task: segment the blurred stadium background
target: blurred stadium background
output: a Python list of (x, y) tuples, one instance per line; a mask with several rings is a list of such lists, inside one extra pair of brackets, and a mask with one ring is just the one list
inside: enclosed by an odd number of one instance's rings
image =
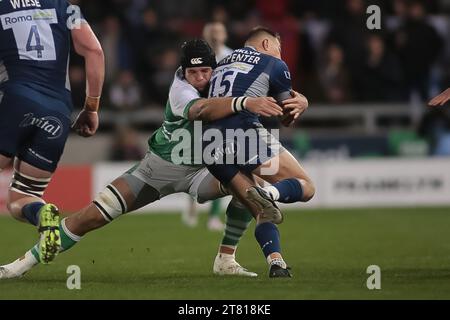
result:
[[(301, 276), (288, 286), (271, 285), (271, 295), (260, 289), (268, 284), (240, 279), (234, 282), (212, 281), (207, 278), (220, 236), (203, 231), (195, 233), (177, 223), (178, 217), (160, 215), (147, 224), (155, 226), (145, 240), (135, 238), (150, 217), (135, 217), (89, 236), (84, 251), (61, 257), (63, 262), (80, 264), (97, 287), (80, 296), (61, 291), (46, 291), (49, 298), (61, 293), (62, 297), (225, 298), (435, 298), (450, 297), (448, 282), (448, 226), (450, 199), (450, 107), (432, 109), (426, 106), (427, 101), (450, 85), (450, 0), (411, 1), (407, 0), (183, 0), (112, 0), (108, 1), (71, 0), (79, 5), (101, 41), (106, 56), (107, 74), (100, 115), (100, 130), (94, 138), (84, 139), (72, 134), (66, 147), (61, 167), (45, 196), (67, 211), (74, 211), (86, 205), (95, 193), (141, 158), (147, 149), (146, 140), (161, 123), (168, 90), (179, 61), (179, 49), (184, 40), (202, 36), (205, 24), (212, 21), (223, 22), (228, 33), (226, 47), (240, 48), (248, 31), (256, 25), (266, 25), (281, 33), (284, 59), (290, 67), (295, 89), (309, 98), (310, 106), (293, 128), (281, 128), (281, 140), (302, 163), (317, 185), (316, 197), (305, 206), (321, 210), (303, 210), (304, 205), (293, 205), (291, 212), (304, 212), (294, 216), (281, 228), (289, 262), (301, 267)], [(384, 267), (388, 290), (379, 295), (370, 295), (365, 287), (365, 267), (376, 262)], [(81, 59), (74, 54), (69, 68), (75, 106), (81, 108), (84, 99), (85, 77)], [(249, 231), (240, 252), (244, 265), (263, 274), (267, 271)], [(143, 210), (151, 213), (178, 212), (188, 204), (187, 197), (177, 195), (158, 202)], [(132, 256), (133, 248), (143, 251), (170, 229), (179, 236), (167, 241), (164, 250), (156, 252), (156, 260), (165, 262), (154, 265), (155, 256)], [(381, 30), (368, 30), (366, 7), (371, 4), (380, 5), (382, 19)], [(33, 286), (43, 292), (56, 285), (50, 271), (40, 269)], [(156, 289), (150, 294), (139, 278), (131, 278), (110, 266), (110, 261), (145, 277)], [(0, 205), (4, 204), (10, 173), (2, 172), (0, 176)], [(26, 284), (14, 282), (6, 288), (23, 298)], [(180, 238), (193, 242), (192, 249), (180, 249)], [(7, 257), (15, 258), (19, 244), (5, 250)], [(229, 295), (228, 290), (242, 284), (248, 289)], [(125, 232), (131, 237), (125, 242), (112, 235)], [(5, 222), (3, 233), (14, 230), (13, 222)], [(96, 242), (119, 249), (101, 251)], [(111, 260), (116, 253), (127, 256), (126, 261)], [(267, 127), (278, 128), (278, 122), (265, 120)], [(131, 292), (115, 291), (114, 282)], [(187, 259), (205, 254), (204, 260)], [(356, 206), (363, 209), (337, 210)], [(94, 266), (93, 258), (101, 260)]]

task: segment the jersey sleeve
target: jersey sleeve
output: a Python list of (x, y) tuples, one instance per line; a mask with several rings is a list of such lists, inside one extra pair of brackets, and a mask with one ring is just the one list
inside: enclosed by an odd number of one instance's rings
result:
[(169, 94), (169, 101), (172, 113), (177, 116), (188, 119), (188, 114), (191, 107), (197, 100), (201, 99), (199, 92), (191, 85), (184, 80), (180, 79), (178, 75), (175, 75), (175, 78), (170, 89)]
[(275, 98), (279, 102), (291, 98), (290, 92), (292, 88), (291, 78), (289, 70), (285, 62), (276, 58), (269, 75), (269, 95)]

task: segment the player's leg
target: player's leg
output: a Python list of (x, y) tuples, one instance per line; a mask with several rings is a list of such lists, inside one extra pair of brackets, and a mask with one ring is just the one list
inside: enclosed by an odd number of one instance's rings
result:
[(253, 219), (253, 217), (246, 207), (241, 204), (237, 199), (233, 198), (228, 205), (226, 212), (226, 224), (223, 238), (220, 244), (218, 252), (214, 261), (213, 270), (214, 273), (220, 275), (236, 275), (252, 277), (256, 277), (257, 274), (249, 271), (236, 262), (235, 257), (238, 245), (242, 237)]
[(273, 200), (269, 197), (265, 198), (261, 197), (250, 198), (248, 190), (257, 185), (252, 175), (241, 172), (237, 166), (220, 164), (218, 165), (214, 165), (208, 166), (208, 170), (225, 186), (229, 193), (238, 199), (252, 214), (255, 218), (260, 215), (269, 220), (280, 220), (281, 212)]
[[(61, 242), (59, 230), (59, 212), (56, 206), (52, 204), (46, 204), (42, 197), (60, 160), (70, 129), (70, 107), (67, 102), (54, 98), (20, 85), (15, 85), (8, 88), (1, 106), (0, 136), (7, 135), (8, 139), (2, 139), (0, 143), (0, 153), (15, 156), (14, 167), (14, 173), (9, 190), (7, 206), (12, 216), (17, 219), (37, 226), (41, 235), (39, 244), (42, 261), (46, 263), (54, 259), (59, 250)], [(3, 119), (4, 107), (3, 102), (10, 108), (6, 115), (7, 120)]]
[[(269, 194), (262, 189), (258, 188), (251, 172), (263, 163), (266, 158), (269, 159), (276, 155), (272, 148), (267, 142), (266, 134), (267, 130), (262, 132), (266, 135), (262, 136), (260, 128), (248, 128), (250, 139), (250, 144), (244, 139), (234, 138), (234, 147), (228, 146), (226, 151), (224, 146), (215, 149), (215, 153), (218, 157), (211, 156), (216, 160), (208, 166), (208, 170), (246, 207), (250, 210), (257, 222), (255, 230), (255, 236), (266, 258), (273, 257), (270, 261), (271, 267), (269, 276), (290, 276), (289, 272), (286, 265), (281, 257), (280, 239), (278, 229), (274, 223), (282, 223), (282, 216), (281, 212)], [(279, 275), (272, 272), (272, 266), (277, 262), (283, 263), (281, 269), (285, 275)], [(226, 162), (230, 155), (241, 162), (232, 164)], [(265, 150), (265, 158), (261, 157), (260, 150)], [(227, 153), (228, 149), (234, 151), (234, 154)], [(244, 159), (239, 159), (239, 156), (244, 156)], [(238, 155), (237, 150), (242, 150)], [(207, 157), (207, 162), (211, 159)]]
[[(243, 235), (253, 217), (246, 207), (241, 204), (234, 198), (227, 207), (226, 216), (226, 226), (224, 231), (224, 235), (214, 262), (213, 271), (215, 274), (226, 275), (236, 275), (253, 277), (258, 275), (249, 271), (241, 266), (235, 259), (235, 254), (239, 241)], [(188, 192), (194, 197), (196, 197), (198, 202), (202, 203), (208, 201), (217, 199), (222, 197), (228, 195), (228, 190), (210, 173), (206, 169), (202, 169), (193, 177), (191, 186)]]
[[(314, 196), (315, 190), (314, 184), (302, 167), (289, 151), (283, 149), (283, 151), (278, 155), (269, 160), (253, 171), (253, 173), (272, 184), (264, 188), (270, 195), (273, 200), (285, 203), (302, 202), (307, 202)], [(277, 170), (273, 171), (267, 168), (274, 168), (277, 167)]]
[[(133, 211), (150, 203), (169, 193), (175, 192), (172, 185), (183, 179), (188, 175), (185, 168), (172, 164), (148, 152), (143, 160), (109, 185), (99, 193), (91, 204), (77, 213), (61, 221), (60, 228), (62, 242), (60, 251), (65, 251), (71, 248), (81, 240), (82, 236), (89, 232), (104, 226), (127, 212)], [(39, 255), (39, 250), (36, 246), (25, 254), (25, 259), (21, 258), (6, 266), (0, 267), (0, 278), (10, 278), (20, 276), (40, 262)], [(163, 189), (165, 193), (161, 194)]]
[[(314, 185), (312, 181), (298, 162), (287, 150), (282, 149), (281, 153), (272, 158), (252, 172), (272, 184), (263, 188), (256, 187), (259, 191), (269, 194), (272, 200), (285, 203), (302, 202), (308, 201), (314, 196), (315, 190)], [(274, 241), (263, 250), (270, 267), (270, 276), (277, 277), (282, 277), (289, 276), (289, 272), (281, 254), (281, 248), (279, 245), (279, 237), (272, 236), (271, 240), (278, 239), (278, 242)], [(277, 227), (271, 222), (260, 223), (255, 231), (255, 235), (260, 243), (265, 243), (268, 239), (265, 235), (270, 234), (275, 235), (278, 231)], [(275, 171), (270, 169), (276, 168)]]
[(39, 248), (41, 254), (40, 259), (45, 263), (50, 262), (58, 253), (61, 242), (59, 228), (59, 212), (56, 206), (52, 204), (46, 204), (42, 198), (43, 194), (49, 183), (53, 172), (43, 170), (36, 167), (23, 161), (16, 159), (14, 162), (14, 173), (9, 192), (7, 207), (11, 215), (18, 220), (29, 223), (37, 227), (40, 234)]
[[(67, 251), (77, 244), (82, 238), (87, 233), (102, 227), (114, 220), (124, 213), (135, 210), (159, 198), (159, 192), (139, 179), (130, 174), (126, 173), (115, 180), (97, 195), (93, 202), (83, 209), (76, 213), (62, 220), (59, 225), (61, 240), (60, 252)], [(22, 276), (34, 266), (41, 262), (39, 245), (35, 245), (33, 248), (26, 252), (24, 256), (10, 264), (0, 267), (0, 279), (5, 278), (14, 278)]]
[[(231, 255), (235, 255), (236, 250), (239, 242), (241, 238), (244, 234), (253, 219), (251, 212), (234, 197), (230, 202), (226, 210), (226, 224), (225, 229), (224, 236), (219, 247), (219, 253)], [(255, 179), (259, 185), (263, 185), (265, 183), (262, 179), (255, 177)]]
[[(228, 189), (229, 193), (236, 197), (239, 201), (251, 211), (253, 216), (256, 217), (261, 214), (271, 219), (280, 219), (281, 213), (279, 209), (271, 198), (264, 199), (260, 197), (249, 198), (247, 190), (256, 185), (250, 170), (243, 170), (246, 166), (240, 163), (242, 156), (245, 163), (249, 162), (257, 156), (254, 150), (247, 145), (245, 137), (242, 142), (237, 135), (230, 139), (224, 141), (220, 139), (211, 143), (206, 138), (203, 142), (203, 151), (204, 149), (203, 159), (210, 173)], [(210, 128), (206, 130), (219, 130), (219, 134), (223, 137), (227, 136), (226, 131), (230, 129), (219, 128), (221, 129)], [(244, 128), (239, 128), (239, 133), (245, 129), (257, 131), (249, 124), (243, 123)], [(256, 144), (256, 141), (251, 141), (252, 146)], [(257, 166), (252, 165), (252, 170)]]
[[(280, 234), (277, 225), (283, 221), (283, 216), (258, 215), (255, 230), (255, 237), (260, 246), (269, 265), (269, 277), (291, 277), (290, 272), (281, 254)], [(282, 170), (278, 161), (280, 154), (284, 150), (279, 143), (266, 129), (258, 128), (257, 131), (258, 142), (257, 140), (259, 150), (256, 159), (255, 164), (249, 163), (242, 166), (241, 170), (253, 173), (265, 173), (264, 178), (268, 178)], [(247, 195), (250, 200), (262, 203), (266, 201), (269, 205), (274, 201), (268, 192), (256, 185), (247, 189)], [(265, 163), (270, 163), (271, 167), (263, 167)]]
[[(234, 182), (246, 187), (246, 200), (252, 202), (256, 205), (261, 205), (265, 210), (256, 215), (252, 212), (256, 220), (255, 237), (263, 252), (270, 267), (269, 274), (270, 277), (289, 277), (291, 276), (281, 254), (280, 235), (277, 227), (274, 221), (279, 224), (281, 220), (278, 209), (278, 213), (274, 211), (267, 211), (267, 209), (273, 208), (277, 208), (269, 198), (263, 193), (249, 196), (249, 191), (251, 190), (260, 191), (259, 187), (257, 187), (255, 182), (250, 183), (251, 180), (247, 177), (248, 180), (243, 179), (244, 173), (238, 173), (232, 180), (228, 187), (232, 190)], [(242, 183), (246, 181), (247, 185)]]
[[(312, 181), (298, 162), (287, 150), (282, 149), (281, 153), (272, 158), (252, 172), (272, 184), (257, 191), (269, 193), (272, 200), (287, 203), (291, 203), (300, 201), (305, 202), (310, 200), (314, 195), (315, 189)], [(278, 241), (272, 241), (271, 245), (266, 246), (263, 250), (270, 267), (270, 275), (275, 277), (279, 276), (283, 277), (289, 275), (286, 264), (283, 259), (281, 253), (281, 248)], [(278, 233), (277, 227), (271, 222), (260, 223), (255, 231), (255, 235), (260, 243), (267, 243), (266, 235)], [(279, 239), (279, 237), (272, 237), (272, 239)], [(276, 168), (275, 171), (270, 169)]]

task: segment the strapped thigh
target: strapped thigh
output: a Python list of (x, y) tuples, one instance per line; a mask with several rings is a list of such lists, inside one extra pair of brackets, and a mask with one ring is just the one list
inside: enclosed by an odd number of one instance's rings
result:
[(24, 174), (14, 169), (14, 174), (11, 182), (10, 189), (11, 190), (18, 193), (39, 198), (43, 198), (42, 197), (52, 177), (46, 178), (35, 178)]

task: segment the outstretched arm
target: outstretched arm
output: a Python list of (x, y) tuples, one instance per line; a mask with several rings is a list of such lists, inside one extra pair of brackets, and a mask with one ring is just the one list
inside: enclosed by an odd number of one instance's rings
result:
[(98, 116), (97, 112), (99, 108), (101, 94), (104, 80), (105, 68), (104, 54), (100, 44), (97, 38), (88, 23), (82, 23), (79, 27), (71, 30), (75, 51), (85, 59), (86, 81), (86, 98), (84, 108), (77, 117), (73, 127), (80, 136), (87, 137), (94, 135), (98, 128)]
[(450, 100), (450, 88), (447, 89), (440, 94), (432, 99), (428, 104), (430, 106), (442, 106), (447, 102)]
[(273, 116), (282, 116), (282, 109), (272, 97), (235, 97), (237, 98), (226, 97), (222, 98), (218, 98), (200, 99), (195, 102), (189, 110), (188, 119), (192, 121), (197, 120), (208, 121), (212, 121), (224, 118), (245, 109), (259, 115), (268, 117)]

